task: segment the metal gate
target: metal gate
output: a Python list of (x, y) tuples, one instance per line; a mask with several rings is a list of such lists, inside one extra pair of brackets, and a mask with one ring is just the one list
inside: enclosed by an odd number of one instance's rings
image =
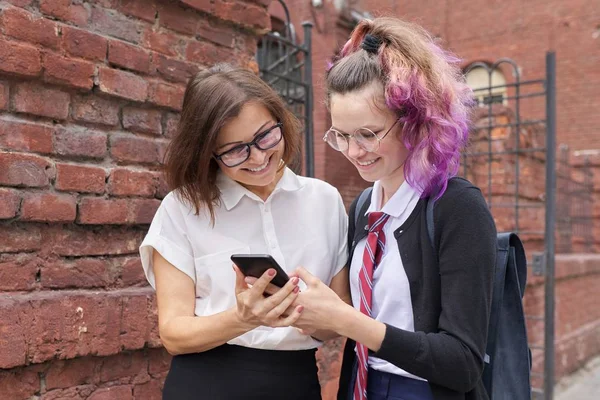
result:
[(300, 160), (291, 168), (299, 172), (303, 169), (303, 175), (313, 177), (314, 173), (313, 130), (312, 112), (313, 108), (312, 87), (311, 34), (313, 25), (310, 21), (302, 23), (304, 34), (304, 43), (297, 44), (294, 28), (290, 21), (289, 11), (286, 5), (282, 0), (278, 0), (282, 6), (285, 13), (284, 32), (270, 32), (263, 36), (258, 45), (257, 58), (261, 78), (274, 88), (285, 101), (290, 109), (303, 124), (304, 130), (304, 165), (302, 166)]
[[(492, 64), (480, 63), (471, 64), (466, 72), (467, 76), (474, 71), (487, 73), (488, 83), (474, 90), (477, 103), (474, 110), (470, 147), (463, 156), (463, 175), (480, 187), (494, 216), (499, 231), (512, 231), (518, 233), (524, 242), (528, 258), (529, 280), (535, 280), (537, 276), (543, 276), (543, 283), (525, 293), (526, 317), (533, 360), (532, 372), (533, 398), (549, 400), (553, 398), (554, 373), (554, 281), (556, 201), (556, 120), (555, 57), (554, 53), (547, 53), (546, 58), (546, 77), (536, 80), (521, 80), (518, 64), (509, 59), (502, 59)], [(508, 77), (503, 82), (497, 83), (498, 77)]]

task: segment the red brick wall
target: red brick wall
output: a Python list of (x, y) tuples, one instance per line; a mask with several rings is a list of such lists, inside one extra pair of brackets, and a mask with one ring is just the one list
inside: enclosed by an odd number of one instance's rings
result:
[(42, 399), (158, 399), (168, 360), (158, 339), (154, 297), (145, 280), (136, 252), (154, 213), (167, 189), (158, 172), (165, 148), (174, 131), (186, 81), (195, 72), (218, 61), (227, 61), (257, 69), (254, 57), (257, 36), (271, 25), (265, 5), (269, 1), (125, 0), (72, 1), (68, 0), (14, 0), (0, 3), (0, 390), (2, 399), (24, 399), (35, 395)]

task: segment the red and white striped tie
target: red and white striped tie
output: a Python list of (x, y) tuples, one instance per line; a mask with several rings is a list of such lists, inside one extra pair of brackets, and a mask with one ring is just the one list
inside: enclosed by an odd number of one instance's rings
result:
[[(383, 228), (389, 217), (389, 215), (379, 212), (371, 212), (368, 216), (369, 230), (363, 255), (363, 263), (359, 275), (360, 311), (368, 316), (372, 315), (371, 309), (372, 301), (373, 279), (373, 272), (379, 264), (383, 254), (386, 240)], [(368, 350), (366, 346), (357, 342), (356, 345), (358, 360), (358, 367), (354, 389), (353, 400), (363, 400), (367, 399)]]

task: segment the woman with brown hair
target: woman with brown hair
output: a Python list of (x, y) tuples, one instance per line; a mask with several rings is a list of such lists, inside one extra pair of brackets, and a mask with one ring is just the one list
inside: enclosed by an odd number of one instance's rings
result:
[(291, 306), (299, 293), (299, 279), (292, 277), (284, 287), (269, 297), (262, 294), (276, 272), (271, 268), (250, 287), (237, 267), (232, 268), (230, 256), (236, 253), (269, 253), (287, 273), (302, 265), (349, 302), (347, 268), (347, 219), (343, 203), (336, 189), (322, 181), (298, 176), (287, 167), (299, 155), (300, 125), (276, 93), (250, 71), (219, 65), (193, 76), (187, 86), (177, 135), (173, 138), (166, 156), (166, 176), (172, 190), (164, 199), (140, 248), (141, 259), (147, 279), (156, 290), (160, 336), (165, 347), (174, 356), (163, 390), (163, 399), (296, 399), (301, 400), (321, 399), (314, 352), (325, 333), (306, 336), (291, 326), (303, 312), (302, 306)]

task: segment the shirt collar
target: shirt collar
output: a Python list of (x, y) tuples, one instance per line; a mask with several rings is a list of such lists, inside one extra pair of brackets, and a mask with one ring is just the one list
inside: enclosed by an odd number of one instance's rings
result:
[(391, 217), (398, 218), (404, 213), (414, 197), (420, 197), (420, 193), (409, 185), (408, 181), (404, 181), (398, 189), (381, 209), (378, 209), (382, 199), (382, 195), (383, 189), (379, 180), (374, 183), (370, 205), (365, 214), (366, 215), (371, 212), (380, 211), (391, 216)]
[[(225, 207), (228, 211), (235, 207), (240, 201), (242, 197), (246, 196), (253, 200), (262, 202), (263, 200), (236, 181), (235, 181), (227, 176), (219, 170), (217, 173), (217, 178), (216, 183), (220, 191), (222, 201)], [(270, 197), (270, 198), (276, 193), (280, 191), (286, 191), (291, 192), (301, 189), (304, 185), (296, 174), (292, 170), (287, 167), (285, 167), (283, 174)]]

